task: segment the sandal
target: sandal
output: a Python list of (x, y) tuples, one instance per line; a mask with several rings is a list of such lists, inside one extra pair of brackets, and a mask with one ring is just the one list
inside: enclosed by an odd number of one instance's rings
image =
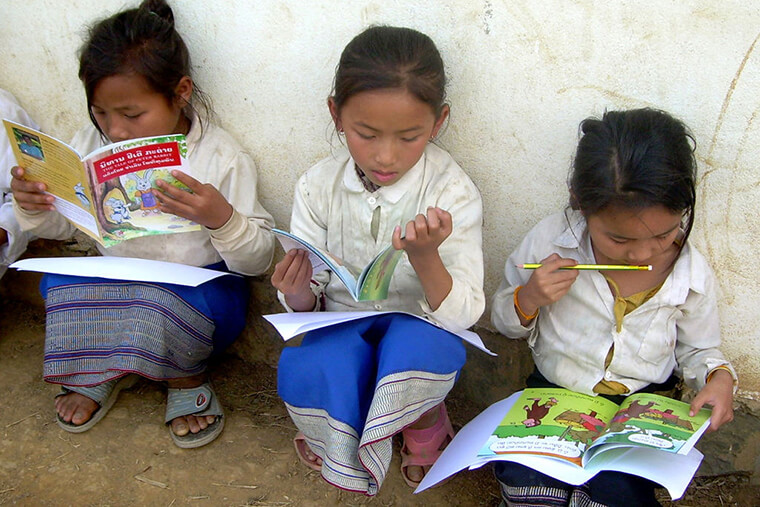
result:
[(61, 386), (61, 392), (56, 397), (64, 396), (72, 392), (80, 394), (96, 402), (100, 406), (85, 423), (78, 425), (73, 424), (62, 419), (60, 415), (56, 414), (56, 421), (59, 427), (71, 433), (81, 433), (90, 429), (102, 419), (108, 412), (115, 402), (120, 392), (133, 386), (139, 378), (137, 375), (129, 374), (119, 378), (113, 379), (94, 386), (85, 387), (81, 386)]
[(404, 481), (411, 487), (416, 488), (420, 483), (412, 480), (407, 476), (407, 467), (412, 466), (421, 466), (426, 473), (435, 462), (445, 448), (453, 439), (455, 435), (444, 404), (442, 401), (438, 406), (438, 418), (432, 427), (421, 429), (415, 429), (407, 428), (402, 431), (403, 443), (401, 451), (402, 460), (401, 471)]
[(215, 421), (197, 433), (190, 432), (182, 437), (172, 431), (171, 426), (167, 429), (176, 445), (181, 448), (197, 448), (212, 442), (221, 434), (224, 424), (224, 415), (223, 410), (211, 386), (208, 382), (193, 388), (168, 388), (165, 422), (168, 426), (172, 420), (182, 416), (193, 415), (197, 417), (212, 415), (216, 416)]
[[(303, 433), (299, 431), (296, 435), (293, 440), (297, 455), (300, 461), (305, 465), (315, 471), (321, 472), (322, 464), (322, 459), (312, 451)], [(317, 461), (313, 461), (308, 458), (307, 449), (316, 456)]]

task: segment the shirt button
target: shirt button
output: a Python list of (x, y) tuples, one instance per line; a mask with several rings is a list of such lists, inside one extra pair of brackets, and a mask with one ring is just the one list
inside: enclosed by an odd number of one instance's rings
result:
[(382, 308), (383, 307), (379, 304), (375, 304), (374, 307), (377, 310), (381, 310)]
[(611, 374), (612, 373), (608, 372), (606, 374), (605, 372), (605, 377), (607, 380), (611, 379)]
[(374, 205), (376, 202), (376, 198), (374, 197), (370, 197), (369, 199), (368, 197), (368, 202), (370, 205)]

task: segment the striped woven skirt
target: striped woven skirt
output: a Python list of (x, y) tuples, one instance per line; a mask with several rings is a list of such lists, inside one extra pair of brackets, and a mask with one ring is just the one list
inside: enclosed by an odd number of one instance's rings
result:
[(208, 357), (222, 350), (236, 338), (244, 328), (248, 297), (248, 286), (242, 277), (221, 276), (197, 287), (48, 274), (43, 277), (41, 287), (46, 306), (46, 332), (43, 375), (47, 382), (73, 386), (92, 386), (131, 372), (155, 380), (164, 380), (187, 377), (204, 372)]
[(278, 390), (295, 424), (304, 435), (311, 448), (323, 461), (321, 473), (325, 480), (339, 488), (371, 495), (377, 494), (390, 465), (392, 453), (392, 436), (413, 423), (429, 410), (441, 403), (453, 386), (466, 358), (465, 350), (460, 338), (440, 328), (411, 316), (393, 314), (347, 322), (307, 333), (300, 346), (284, 348), (278, 368)]

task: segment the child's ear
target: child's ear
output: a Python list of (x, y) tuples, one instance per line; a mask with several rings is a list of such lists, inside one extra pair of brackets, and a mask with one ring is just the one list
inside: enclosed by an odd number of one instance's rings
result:
[(333, 121), (336, 129), (339, 133), (343, 131), (342, 123), (340, 120), (338, 108), (335, 102), (333, 97), (328, 97), (327, 104)]
[(192, 79), (188, 76), (183, 76), (178, 83), (174, 89), (175, 99), (179, 101), (180, 107), (183, 107), (189, 103), (192, 96), (193, 88), (193, 84)]
[(441, 129), (449, 115), (450, 112), (450, 108), (448, 104), (444, 104), (442, 107), (439, 115), (435, 122), (433, 129), (430, 136), (431, 140), (436, 138)]

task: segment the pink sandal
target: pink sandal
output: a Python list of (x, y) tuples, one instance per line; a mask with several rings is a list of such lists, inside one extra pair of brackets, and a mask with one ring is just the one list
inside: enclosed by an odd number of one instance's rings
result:
[(453, 439), (455, 434), (448, 416), (444, 402), (438, 404), (438, 418), (432, 427), (421, 429), (415, 429), (407, 428), (402, 431), (403, 443), (401, 451), (402, 460), (401, 472), (405, 482), (411, 487), (417, 487), (419, 483), (410, 479), (407, 474), (407, 467), (412, 466), (422, 466), (426, 474), (445, 448)]
[[(314, 453), (310, 448), (302, 432), (299, 431), (293, 441), (299, 460), (308, 467), (316, 471), (321, 471), (322, 463), (321, 458)], [(313, 461), (308, 458), (307, 451), (308, 450), (317, 457), (315, 461)]]

